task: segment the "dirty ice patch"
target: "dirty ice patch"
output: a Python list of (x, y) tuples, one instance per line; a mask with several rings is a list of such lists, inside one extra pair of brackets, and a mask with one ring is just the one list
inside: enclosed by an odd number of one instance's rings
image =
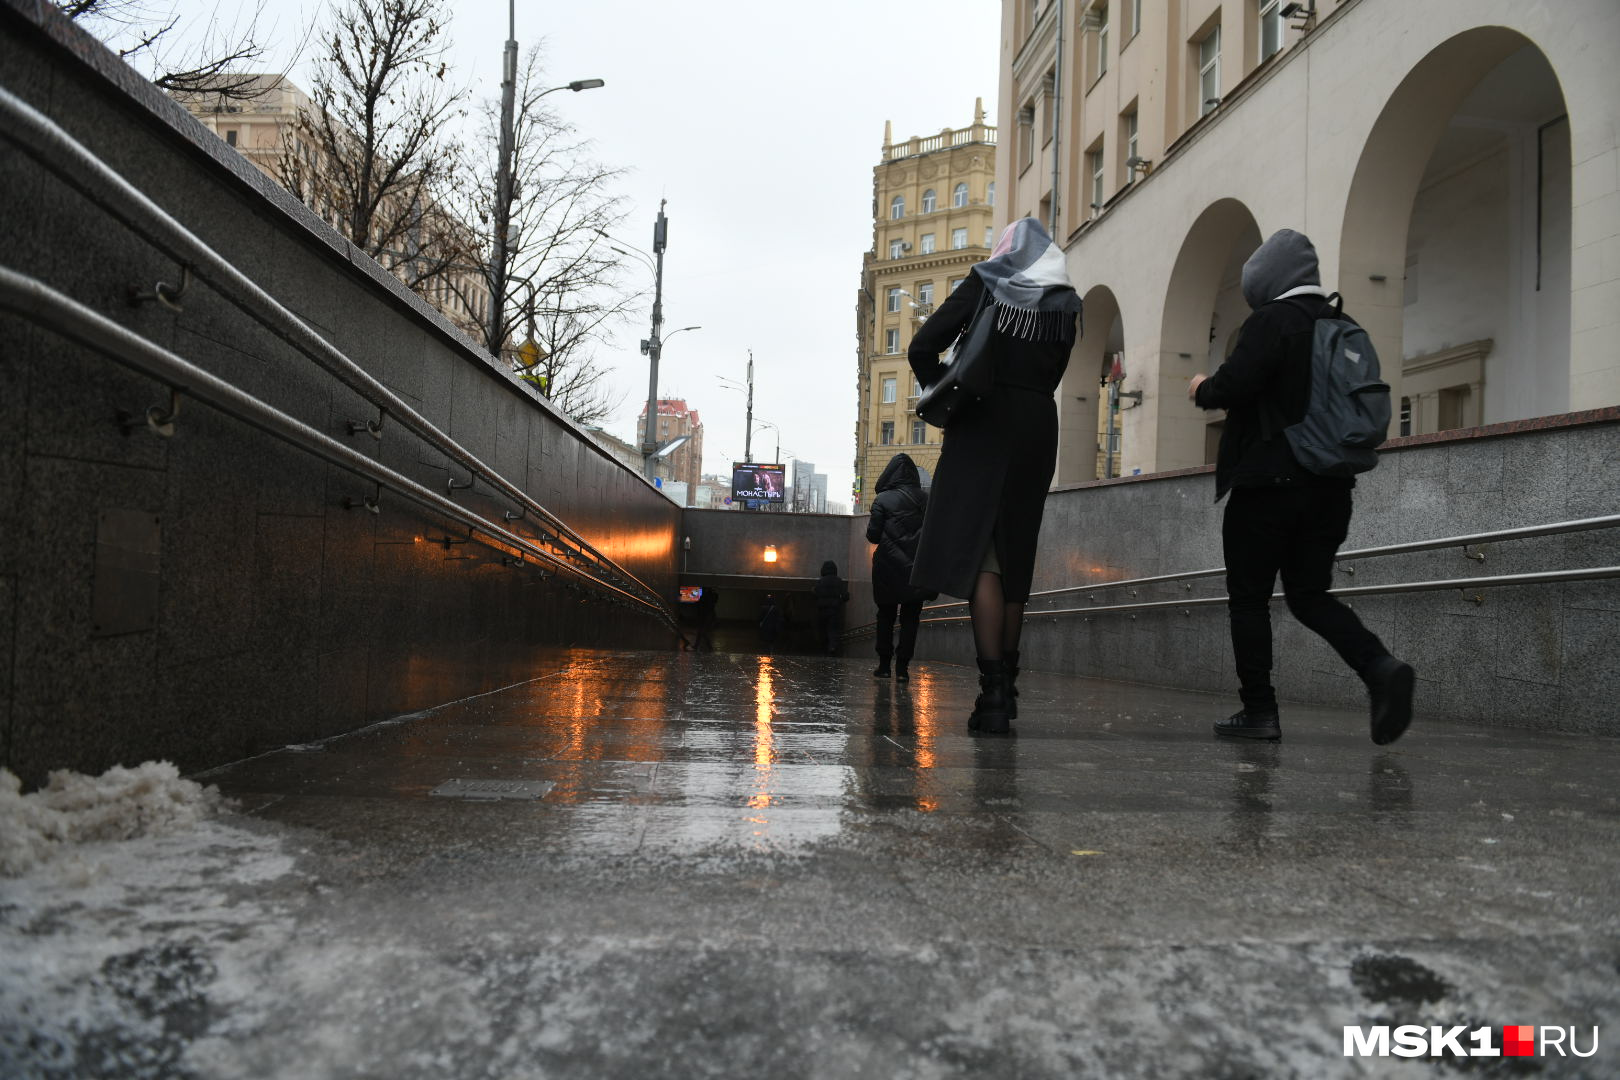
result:
[(307, 890), (282, 837), (259, 827), (243, 827), (226, 816), (198, 819), (191, 825), (129, 838), (77, 842), (21, 875), (0, 878), (0, 1075), (72, 1078), (90, 1076), (173, 1078), (198, 1074), (185, 1063), (194, 1039), (204, 1033), (227, 1034), (239, 1025), (255, 1026), (267, 1006), (258, 992), (263, 977), (294, 932), (296, 898)]
[(123, 840), (190, 826), (214, 814), (224, 803), (217, 789), (182, 778), (172, 762), (149, 761), (133, 768), (114, 766), (97, 778), (65, 770), (51, 771), (45, 788), (24, 796), (18, 777), (0, 768), (0, 876), (17, 876), (52, 858), (64, 848), (87, 843)]

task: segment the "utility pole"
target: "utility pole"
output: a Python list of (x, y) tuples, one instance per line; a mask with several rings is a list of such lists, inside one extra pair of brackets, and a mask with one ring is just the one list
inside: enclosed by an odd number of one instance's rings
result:
[(752, 464), (753, 460), (751, 452), (751, 441), (753, 429), (752, 414), (754, 378), (754, 368), (752, 352), (750, 349), (747, 370), (747, 399), (746, 412), (745, 461)]
[(509, 34), (504, 51), (499, 155), (496, 186), (494, 245), (490, 278), (491, 290), (487, 327), (488, 346), (491, 353), (499, 358), (503, 340), (504, 304), (507, 273), (508, 235), (512, 197), (512, 180), (511, 159), (515, 140), (513, 122), (518, 47), (515, 37), (515, 0), (509, 0)]
[(653, 247), (655, 259), (655, 300), (653, 305), (650, 338), (641, 343), (642, 352), (650, 357), (649, 393), (642, 449), (645, 458), (645, 474), (653, 480), (656, 469), (658, 401), (658, 372), (661, 347), (662, 306), (661, 301), (664, 253), (667, 241), (667, 218), (663, 210), (667, 200), (661, 200), (658, 214), (655, 220)]

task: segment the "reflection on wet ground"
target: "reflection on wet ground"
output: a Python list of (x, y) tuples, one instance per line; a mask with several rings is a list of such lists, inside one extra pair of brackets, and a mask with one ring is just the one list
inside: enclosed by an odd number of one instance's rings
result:
[[(910, 685), (872, 679), (867, 658), (578, 652), (532, 682), (307, 747), (282, 750), (208, 775), (247, 811), (242, 847), (287, 853), (294, 870), (252, 878), (221, 902), (190, 895), (244, 876), (216, 844), (162, 890), (106, 902), (103, 923), (146, 919), (146, 933), (198, 971), (191, 1027), (154, 1029), (145, 1005), (94, 997), (122, 1039), (208, 1076), (927, 1076), (1376, 1076), (1387, 1063), (1342, 1055), (1344, 1024), (1583, 1024), (1620, 1040), (1620, 785), (1620, 742), (1422, 722), (1392, 748), (1373, 747), (1357, 712), (1286, 706), (1281, 744), (1219, 743), (1208, 724), (1231, 710), (1225, 698), (1026, 672), (1014, 737), (969, 737), (964, 723), (976, 686), (967, 668), (917, 663)], [(453, 780), (529, 782), (528, 797), (478, 802), (430, 794)], [(1547, 1064), (1549, 1075), (1620, 1076), (1620, 1058), (1606, 1042), (1602, 1058)], [(217, 911), (263, 912), (216, 929)], [(63, 1001), (84, 985), (61, 975)]]

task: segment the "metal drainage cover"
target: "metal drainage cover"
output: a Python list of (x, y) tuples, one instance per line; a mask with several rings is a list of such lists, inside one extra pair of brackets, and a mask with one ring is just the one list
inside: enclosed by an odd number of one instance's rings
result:
[(433, 796), (479, 800), (511, 799), (516, 800), (535, 800), (543, 798), (555, 786), (553, 781), (527, 781), (480, 779), (452, 779), (444, 782), (429, 794)]

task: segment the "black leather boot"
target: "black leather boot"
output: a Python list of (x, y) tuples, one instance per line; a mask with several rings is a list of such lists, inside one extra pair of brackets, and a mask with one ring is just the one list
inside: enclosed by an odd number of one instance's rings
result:
[(969, 719), (969, 730), (990, 734), (1007, 733), (1010, 729), (1010, 717), (1008, 709), (1007, 679), (1005, 663), (1001, 660), (986, 660), (981, 658), (977, 661), (980, 673), (980, 691)]
[(1009, 719), (1016, 719), (1018, 715), (1017, 702), (1018, 692), (1016, 686), (1016, 681), (1019, 670), (1018, 664), (1019, 653), (1016, 649), (1004, 653), (1004, 663), (1006, 667), (1007, 683), (1007, 696)]
[(873, 671), (873, 675), (878, 678), (889, 678), (891, 674), (890, 665), (890, 655), (878, 653), (879, 660), (878, 667)]

